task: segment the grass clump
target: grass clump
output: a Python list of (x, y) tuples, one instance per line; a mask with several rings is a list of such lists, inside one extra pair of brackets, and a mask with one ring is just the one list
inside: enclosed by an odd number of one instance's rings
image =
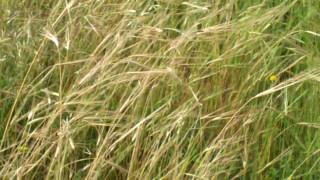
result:
[(320, 179), (319, 164), (320, 160), (319, 123), (320, 112), (319, 99), (320, 88), (319, 84), (320, 72), (319, 66), (320, 32), (319, 18), (320, 4), (317, 0), (271, 0), (249, 0), (245, 1), (225, 0), (208, 1), (156, 0), (149, 1), (99, 0), (46, 0), (32, 1), (0, 0), (0, 35), (0, 177), (23, 179), (230, 179)]

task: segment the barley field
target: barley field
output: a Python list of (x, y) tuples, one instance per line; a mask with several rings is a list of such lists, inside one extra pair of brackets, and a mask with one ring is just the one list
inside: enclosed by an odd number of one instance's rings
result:
[(297, 179), (316, 180), (320, 178), (320, 0), (0, 0), (0, 179), (32, 180), (45, 179), (129, 180), (160, 179), (166, 180), (249, 179)]

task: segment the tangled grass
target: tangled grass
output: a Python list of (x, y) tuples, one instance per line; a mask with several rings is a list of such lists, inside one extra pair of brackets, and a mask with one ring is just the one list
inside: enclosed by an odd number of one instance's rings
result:
[(1, 179), (320, 179), (320, 173), (320, 102), (320, 67), (320, 4), (319, 0), (134, 0), (0, 0), (0, 175)]

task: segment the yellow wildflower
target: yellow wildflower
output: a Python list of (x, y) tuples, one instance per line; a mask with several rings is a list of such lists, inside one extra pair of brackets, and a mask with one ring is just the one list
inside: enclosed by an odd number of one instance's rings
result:
[(271, 75), (269, 78), (270, 81), (273, 82), (280, 80), (278, 79), (280, 78), (276, 75)]

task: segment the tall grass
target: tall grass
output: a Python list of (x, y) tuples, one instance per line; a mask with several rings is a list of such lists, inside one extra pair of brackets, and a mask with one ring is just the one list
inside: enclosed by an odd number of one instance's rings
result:
[(320, 174), (320, 102), (320, 67), (320, 1), (314, 0), (160, 0), (0, 0), (0, 145), (0, 179), (242, 179), (320, 179)]

